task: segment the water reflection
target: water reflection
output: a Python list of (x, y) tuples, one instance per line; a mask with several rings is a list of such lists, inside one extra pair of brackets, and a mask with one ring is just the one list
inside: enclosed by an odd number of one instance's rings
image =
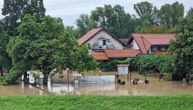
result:
[(184, 84), (180, 82), (153, 82), (148, 85), (141, 84), (137, 85), (129, 84), (124, 86), (113, 84), (89, 84), (73, 85), (69, 85), (69, 89), (67, 84), (53, 84), (51, 88), (52, 88), (52, 92), (59, 95), (73, 94), (78, 95), (96, 95), (115, 96), (151, 96), (170, 95), (189, 94), (193, 94), (193, 90), (192, 85), (188, 85), (184, 86)]
[[(122, 95), (127, 96), (157, 96), (170, 95), (189, 94), (193, 94), (193, 84), (189, 84), (181, 82), (173, 82), (163, 81), (159, 82), (158, 79), (153, 78), (149, 78), (150, 82), (150, 84), (144, 85), (143, 81), (137, 85), (134, 85), (130, 83), (128, 83), (125, 85), (117, 85), (113, 83), (109, 84), (75, 84), (77, 85), (71, 84), (52, 84), (50, 78), (48, 81), (48, 85), (46, 86), (40, 85), (36, 87), (23, 83), (25, 82), (20, 82), (19, 85), (4, 86), (0, 85), (0, 96), (7, 96), (9, 95), (13, 96), (18, 95), (43, 95), (48, 94), (44, 91), (48, 91), (51, 93), (58, 95), (65, 95), (69, 94), (80, 95), (97, 95), (114, 96), (118, 96)], [(143, 80), (143, 77), (138, 77), (142, 80)]]

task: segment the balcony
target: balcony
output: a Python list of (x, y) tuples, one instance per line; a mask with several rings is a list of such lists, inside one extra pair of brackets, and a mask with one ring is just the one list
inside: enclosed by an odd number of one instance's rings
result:
[(115, 49), (115, 48), (113, 44), (108, 44), (110, 45), (92, 45), (92, 50), (102, 50), (111, 49)]

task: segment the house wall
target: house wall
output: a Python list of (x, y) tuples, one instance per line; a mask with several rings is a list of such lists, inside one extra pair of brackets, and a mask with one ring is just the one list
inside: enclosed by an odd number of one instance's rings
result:
[(94, 37), (88, 41), (87, 40), (86, 44), (90, 44), (91, 48), (93, 44), (94, 46), (95, 42), (99, 41), (100, 38), (108, 39), (111, 41), (107, 44), (114, 45), (114, 49), (118, 49), (119, 50), (124, 48), (122, 44), (119, 42), (106, 32), (104, 31), (99, 32), (95, 37)]
[(139, 47), (135, 40), (133, 40), (132, 45), (132, 49), (139, 49)]

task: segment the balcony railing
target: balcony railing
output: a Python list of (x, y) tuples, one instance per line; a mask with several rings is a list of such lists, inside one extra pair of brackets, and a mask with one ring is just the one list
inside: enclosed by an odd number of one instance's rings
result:
[(102, 44), (102, 46), (98, 45), (92, 45), (92, 49), (95, 50), (102, 50), (111, 49), (115, 49), (114, 45), (112, 44), (108, 45), (103, 46)]

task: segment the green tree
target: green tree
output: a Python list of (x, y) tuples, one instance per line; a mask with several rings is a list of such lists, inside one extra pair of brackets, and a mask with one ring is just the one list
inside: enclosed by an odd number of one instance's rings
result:
[(106, 29), (113, 34), (118, 37), (127, 37), (135, 30), (132, 27), (132, 18), (129, 14), (125, 12), (124, 7), (120, 6), (121, 5), (116, 5), (113, 7), (110, 5), (106, 5), (103, 7), (98, 7), (94, 10), (91, 13), (91, 19), (97, 23), (98, 25), (98, 27), (104, 28)]
[(7, 46), (7, 52), (12, 59), (13, 66), (10, 71), (10, 72), (5, 81), (9, 84), (14, 82), (20, 75), (28, 71), (29, 70), (41, 70), (47, 78), (51, 71), (55, 69), (59, 71), (61, 71), (67, 68), (71, 69), (69, 70), (74, 70), (81, 71), (85, 69), (89, 69), (94, 68), (96, 63), (94, 59), (89, 55), (88, 54), (88, 50), (87, 48), (83, 46), (79, 46), (74, 37), (66, 31), (65, 30), (61, 19), (58, 19), (47, 16), (43, 18), (41, 23), (40, 24), (34, 16), (26, 15), (18, 29), (19, 35), (11, 38)]
[(11, 66), (10, 58), (8, 56), (6, 52), (6, 43), (7, 45), (9, 38), (8, 40), (7, 34), (6, 36), (4, 29), (3, 24), (0, 20), (0, 72), (2, 77), (3, 75), (3, 69), (9, 69)]
[(161, 23), (162, 25), (167, 27), (168, 28), (172, 28), (178, 23), (178, 19), (184, 16), (184, 5), (179, 3), (180, 2), (176, 2), (172, 4), (166, 4), (161, 7), (160, 11), (161, 19)]
[(137, 13), (139, 17), (149, 17), (149, 19), (153, 12), (153, 4), (150, 3), (146, 1), (143, 2), (139, 2), (141, 3), (134, 4), (134, 8)]
[(193, 19), (193, 8), (192, 8), (188, 11), (187, 16), (187, 17)]
[[(8, 55), (5, 50), (6, 50), (6, 46), (9, 41), (9, 38), (18, 34), (16, 29), (20, 24), (22, 20), (22, 18), (27, 14), (35, 15), (39, 22), (44, 15), (45, 17), (45, 9), (43, 4), (43, 0), (4, 0), (4, 4), (2, 10), (2, 15), (6, 16), (2, 19), (2, 21), (0, 25), (2, 26), (1, 30), (0, 41), (0, 58), (1, 56), (0, 63), (0, 69), (3, 70), (1, 69), (9, 70), (12, 65), (11, 63), (11, 59), (8, 56)], [(3, 35), (2, 33), (3, 31)]]
[(162, 26), (157, 25), (153, 25), (146, 28), (143, 28), (135, 31), (138, 33), (151, 33), (154, 34), (152, 33), (156, 34), (165, 33), (169, 33), (168, 29)]
[(76, 21), (77, 29), (75, 30), (77, 34), (76, 35), (77, 39), (78, 38), (82, 36), (92, 29), (92, 28), (96, 28), (97, 26), (97, 24), (91, 19), (89, 15), (83, 14), (81, 15), (80, 16)]
[(134, 9), (139, 17), (139, 19), (135, 19), (139, 21), (137, 25), (138, 25), (136, 29), (135, 29), (137, 32), (143, 30), (147, 28), (151, 28), (154, 25), (159, 25), (160, 23), (160, 11), (156, 8), (158, 7), (154, 7), (153, 4), (150, 3), (146, 1), (142, 2), (139, 3), (135, 4), (134, 5)]
[(185, 19), (180, 19), (179, 24), (177, 26), (176, 30), (177, 35), (177, 39), (171, 43), (170, 50), (174, 60), (175, 70), (176, 70), (176, 74), (179, 74), (181, 76), (188, 76), (193, 73), (193, 40), (193, 20), (191, 19), (183, 18)]
[(7, 34), (11, 36), (15, 36), (16, 34), (16, 29), (19, 25), (22, 19), (26, 14), (30, 14), (36, 16), (39, 21), (44, 15), (45, 17), (45, 11), (46, 11), (44, 7), (43, 0), (4, 0), (4, 4), (2, 10), (2, 15), (6, 16), (5, 17), (3, 20), (5, 29)]

